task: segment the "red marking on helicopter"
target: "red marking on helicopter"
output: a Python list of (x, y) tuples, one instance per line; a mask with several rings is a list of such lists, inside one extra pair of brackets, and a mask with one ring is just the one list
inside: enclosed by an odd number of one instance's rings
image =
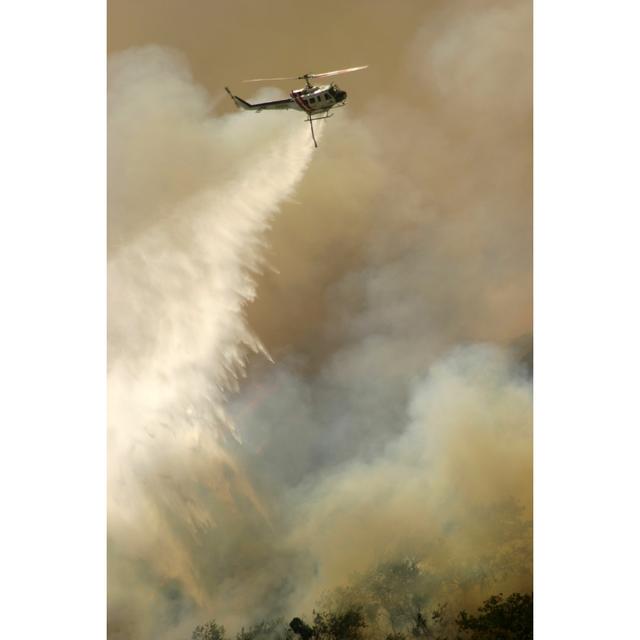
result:
[(294, 100), (305, 112), (309, 113), (310, 111), (303, 99), (298, 95), (293, 92), (292, 91), (291, 96)]

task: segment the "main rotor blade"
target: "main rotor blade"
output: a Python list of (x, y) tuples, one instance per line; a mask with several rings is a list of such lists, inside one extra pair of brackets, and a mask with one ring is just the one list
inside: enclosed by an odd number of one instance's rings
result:
[(327, 72), (321, 73), (310, 73), (299, 76), (266, 78), (243, 80), (244, 83), (255, 82), (282, 81), (287, 80), (306, 79), (326, 77), (362, 70), (368, 68), (368, 64), (363, 66), (360, 66)]
[(289, 80), (293, 80), (300, 79), (297, 77), (277, 77), (275, 78), (267, 78), (255, 79), (243, 80), (242, 82), (246, 83), (251, 82), (257, 82), (274, 81)]
[[(369, 65), (360, 66), (344, 69), (321, 73), (313, 74), (307, 74), (307, 77), (312, 78), (316, 78), (333, 76), (337, 75), (356, 71), (366, 69)], [(301, 76), (302, 79), (306, 76)]]

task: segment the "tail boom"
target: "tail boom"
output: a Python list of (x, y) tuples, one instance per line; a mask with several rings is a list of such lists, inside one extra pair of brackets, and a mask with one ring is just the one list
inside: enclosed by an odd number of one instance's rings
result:
[(238, 108), (245, 110), (249, 110), (258, 112), (264, 110), (296, 109), (297, 107), (293, 100), (289, 98), (288, 99), (252, 104), (233, 94), (227, 86), (225, 89)]

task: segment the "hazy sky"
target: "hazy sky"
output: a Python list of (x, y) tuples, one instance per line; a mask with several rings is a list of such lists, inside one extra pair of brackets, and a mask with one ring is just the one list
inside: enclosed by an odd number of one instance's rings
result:
[[(531, 143), (531, 5), (526, 1), (344, 2), (176, 1), (109, 1), (109, 633), (112, 638), (183, 637), (193, 623), (215, 616), (234, 629), (264, 616), (310, 612), (318, 598), (383, 560), (412, 555), (451, 585), (481, 569), (492, 576), (490, 585), (468, 581), (449, 597), (472, 600), (489, 591), (530, 587), (530, 525), (508, 537), (500, 519), (508, 505), (525, 524), (531, 516), (531, 382), (527, 366), (532, 326)], [(264, 87), (240, 83), (245, 78), (299, 74), (362, 64), (370, 69), (336, 79), (349, 93), (348, 104), (321, 128), (316, 151), (301, 113), (239, 113), (223, 91), (226, 84), (245, 99), (292, 89), (287, 82)]]

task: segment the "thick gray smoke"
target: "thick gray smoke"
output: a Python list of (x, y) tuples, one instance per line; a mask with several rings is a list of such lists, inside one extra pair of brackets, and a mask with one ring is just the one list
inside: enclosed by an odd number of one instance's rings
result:
[(358, 586), (377, 564), (412, 558), (430, 578), (426, 600), (473, 604), (490, 592), (531, 589), (531, 378), (521, 349), (531, 328), (530, 57), (530, 6), (524, 2), (433, 2), (433, 6), (399, 41), (394, 93), (376, 88), (360, 108), (345, 109), (331, 119), (315, 152), (299, 113), (221, 114), (228, 99), (220, 90), (213, 98), (192, 80), (185, 58), (161, 47), (144, 47), (111, 56), (109, 76), (109, 637), (113, 638), (187, 638), (194, 624), (214, 617), (232, 630), (266, 617), (307, 615), (319, 600)]
[[(515, 361), (511, 351), (487, 345), (458, 348), (409, 383), (392, 370), (385, 371), (386, 354), (381, 351), (341, 353), (339, 363), (305, 385), (284, 371), (275, 376), (277, 386), (269, 391), (257, 388), (258, 400), (252, 416), (243, 415), (245, 444), (243, 457), (257, 486), (281, 497), (287, 544), (307, 561), (306, 574), (291, 585), (294, 590), (290, 600), (302, 611), (309, 611), (327, 590), (343, 586), (353, 573), (363, 573), (380, 562), (412, 557), (420, 560), (424, 567), (453, 580), (454, 574), (465, 579), (481, 569), (503, 587), (529, 588), (530, 574), (526, 523), (531, 517), (531, 392), (527, 369)], [(512, 538), (508, 530), (516, 520), (524, 526)], [(523, 546), (524, 555), (510, 556), (513, 544)], [(487, 585), (468, 580), (470, 593)], [(435, 588), (430, 597), (443, 594)], [(461, 590), (456, 598), (469, 596)]]

